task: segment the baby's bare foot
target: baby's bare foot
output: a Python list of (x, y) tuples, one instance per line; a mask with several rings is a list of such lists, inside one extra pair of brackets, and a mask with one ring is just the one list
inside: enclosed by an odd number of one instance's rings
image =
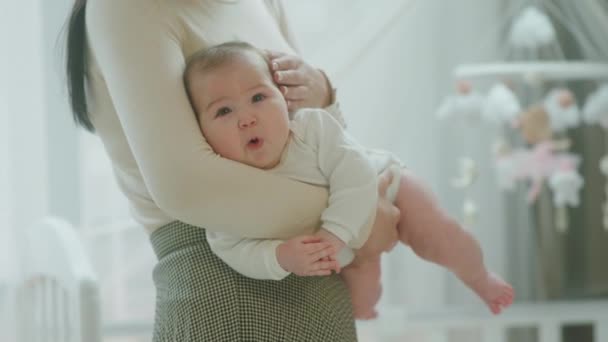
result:
[(506, 282), (498, 276), (492, 273), (486, 273), (485, 275), (470, 283), (470, 286), (475, 293), (485, 302), (493, 314), (498, 314), (513, 303), (514, 295), (514, 291), (511, 285)]

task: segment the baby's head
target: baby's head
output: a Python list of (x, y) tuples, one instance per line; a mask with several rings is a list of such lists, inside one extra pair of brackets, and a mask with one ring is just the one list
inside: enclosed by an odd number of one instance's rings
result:
[(247, 164), (259, 168), (268, 169), (277, 165), (289, 136), (289, 122), (287, 105), (281, 93), (273, 81), (265, 54), (251, 45), (241, 42), (229, 42), (206, 49), (194, 54), (188, 61), (184, 75), (184, 83), (203, 135), (216, 153), (226, 158)]

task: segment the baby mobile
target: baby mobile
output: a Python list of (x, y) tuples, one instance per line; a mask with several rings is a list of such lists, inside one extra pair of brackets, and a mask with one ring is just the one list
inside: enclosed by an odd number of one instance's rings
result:
[[(569, 150), (570, 144), (566, 134), (567, 130), (583, 124), (599, 125), (608, 131), (608, 64), (585, 61), (543, 60), (528, 58), (519, 62), (504, 62), (489, 64), (461, 65), (454, 72), (456, 83), (455, 93), (446, 97), (437, 109), (437, 116), (444, 120), (462, 120), (469, 123), (484, 121), (503, 127), (502, 131), (505, 136), (498, 137), (493, 149), (496, 171), (500, 188), (504, 190), (514, 189), (516, 182), (525, 182), (528, 186), (527, 200), (530, 204), (535, 203), (545, 183), (550, 188), (554, 207), (556, 230), (566, 232), (568, 222), (567, 207), (577, 207), (580, 203), (580, 192), (584, 184), (583, 176), (577, 171), (582, 158)], [(533, 51), (558, 45), (556, 31), (549, 17), (538, 6), (528, 6), (518, 12), (508, 28), (507, 48), (513, 51)], [(478, 173), (475, 161), (470, 158), (462, 158), (460, 176), (453, 185), (464, 190), (465, 195), (463, 211), (465, 224), (472, 222), (477, 214), (477, 207), (468, 192)], [(596, 89), (586, 97), (584, 104), (577, 103), (575, 96), (564, 83), (575, 80), (595, 81)], [(535, 98), (524, 106), (515, 88), (516, 82), (524, 82), (526, 95), (537, 94)], [(608, 177), (608, 156), (604, 156), (598, 166), (604, 176)], [(603, 227), (608, 232), (608, 201), (603, 204)], [(510, 146), (506, 135), (519, 137), (523, 147)], [(474, 83), (483, 79), (489, 81), (489, 87), (484, 89)], [(608, 185), (605, 191), (608, 199)]]

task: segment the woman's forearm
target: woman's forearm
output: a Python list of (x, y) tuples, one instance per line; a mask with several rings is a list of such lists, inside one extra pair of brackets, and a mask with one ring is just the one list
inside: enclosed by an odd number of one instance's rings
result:
[[(145, 0), (115, 1), (100, 0), (88, 2), (87, 21), (90, 50), (101, 73), (121, 127), (113, 127), (111, 134), (126, 136), (130, 150), (122, 154), (134, 158), (133, 167), (140, 173), (150, 197), (159, 208), (173, 218), (200, 227), (251, 238), (288, 237), (314, 228), (327, 202), (327, 193), (324, 189), (296, 182), (221, 158), (214, 153), (202, 137), (182, 82), (184, 64), (179, 25), (171, 21), (172, 16), (163, 1), (151, 6)], [(115, 113), (97, 113), (101, 115), (112, 115)]]

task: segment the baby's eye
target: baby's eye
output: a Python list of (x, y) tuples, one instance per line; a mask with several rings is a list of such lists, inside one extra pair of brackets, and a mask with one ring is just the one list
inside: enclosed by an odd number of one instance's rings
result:
[(260, 93), (257, 94), (252, 97), (252, 102), (259, 102), (265, 99), (266, 97), (266, 96)]
[(216, 117), (218, 117), (226, 115), (230, 113), (231, 111), (231, 109), (227, 107), (223, 107), (219, 109), (218, 109), (216, 113)]

